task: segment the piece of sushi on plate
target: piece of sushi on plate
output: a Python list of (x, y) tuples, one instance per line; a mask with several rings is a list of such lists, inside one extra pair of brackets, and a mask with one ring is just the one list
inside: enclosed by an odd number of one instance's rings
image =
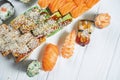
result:
[(14, 7), (11, 2), (10, 2), (7, 0), (0, 0), (0, 24), (4, 23), (2, 22), (8, 19), (13, 15), (14, 15), (15, 11)]

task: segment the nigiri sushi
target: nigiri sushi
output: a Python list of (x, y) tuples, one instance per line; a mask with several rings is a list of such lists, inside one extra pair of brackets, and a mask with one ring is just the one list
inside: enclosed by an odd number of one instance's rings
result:
[(6, 0), (0, 0), (0, 23), (1, 23), (6, 20), (10, 18), (14, 13), (15, 11), (14, 7), (11, 2), (10, 2)]
[(42, 67), (44, 71), (51, 71), (54, 67), (57, 61), (59, 53), (58, 46), (50, 43), (46, 46), (44, 54), (42, 58)]
[(74, 51), (75, 41), (76, 33), (74, 29), (66, 38), (64, 43), (61, 49), (61, 53), (64, 58), (69, 58), (73, 55)]

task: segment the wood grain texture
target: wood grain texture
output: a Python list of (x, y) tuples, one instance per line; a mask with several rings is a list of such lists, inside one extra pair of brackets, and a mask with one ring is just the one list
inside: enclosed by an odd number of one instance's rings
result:
[[(120, 0), (100, 0), (102, 1), (88, 11), (83, 15), (76, 19), (69, 25), (65, 28), (53, 36), (47, 39), (47, 42), (38, 47), (36, 50), (34, 50), (32, 55), (25, 61), (18, 64), (16, 64), (11, 56), (7, 57), (3, 57), (0, 53), (0, 80), (120, 80), (120, 75), (119, 77), (120, 71), (120, 20), (120, 9), (119, 11), (120, 5)], [(91, 40), (89, 45), (85, 47), (82, 47), (77, 44), (75, 44), (75, 51), (73, 56), (69, 59), (65, 59), (60, 56), (59, 57), (57, 61), (57, 63), (54, 68), (51, 72), (48, 72), (40, 71), (40, 74), (34, 77), (30, 78), (26, 75), (25, 71), (28, 64), (31, 60), (33, 60), (37, 59), (39, 54), (42, 54), (43, 50), (44, 47), (46, 43), (52, 43), (57, 44), (60, 46), (59, 47), (63, 44), (64, 40), (68, 33), (69, 32), (73, 29), (76, 29), (75, 25), (79, 19), (94, 19), (95, 15), (99, 13), (103, 13), (104, 12), (108, 12), (111, 16), (112, 17), (110, 26), (106, 28), (101, 30), (96, 28), (93, 33), (91, 37)], [(29, 7), (30, 7), (35, 4), (35, 2), (37, 1), (33, 0), (32, 4), (24, 4), (14, 0), (8, 0), (10, 1), (14, 4), (16, 11), (16, 13), (14, 17), (22, 13)], [(6, 22), (7, 23), (9, 23), (10, 20)]]

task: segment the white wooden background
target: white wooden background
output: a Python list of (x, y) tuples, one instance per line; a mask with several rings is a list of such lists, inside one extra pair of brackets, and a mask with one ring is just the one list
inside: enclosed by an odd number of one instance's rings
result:
[[(82, 16), (77, 19), (74, 20), (71, 25), (68, 26), (59, 32), (55, 35), (47, 39), (47, 42), (43, 44), (35, 50), (34, 50), (33, 54), (29, 57), (29, 59), (25, 61), (18, 64), (14, 63), (14, 59), (10, 56), (6, 57), (3, 57), (0, 53), (0, 80), (120, 80), (120, 0), (101, 0), (100, 3), (99, 3), (90, 10), (87, 12)], [(30, 60), (34, 60), (37, 59), (38, 55), (42, 53), (43, 53), (43, 49), (46, 43), (52, 43), (57, 44), (60, 46), (61, 46), (66, 36), (72, 29), (74, 24), (79, 20), (83, 18), (88, 19), (93, 19), (96, 13), (100, 13), (103, 12), (108, 12), (111, 16), (112, 17), (110, 26), (106, 28), (101, 30), (96, 28), (91, 37), (91, 40), (89, 45), (85, 47), (82, 47), (76, 44), (75, 47), (75, 51), (73, 56), (69, 59), (64, 59), (60, 56), (54, 69), (50, 72), (48, 72), (40, 71), (40, 74), (34, 77), (30, 78), (26, 75), (25, 70), (26, 72), (26, 67), (28, 64)], [(26, 4), (26, 5), (14, 0), (8, 0), (10, 1), (14, 4), (16, 11), (16, 15), (18, 15), (22, 13), (29, 7), (35, 4), (36, 1), (33, 0), (32, 4)], [(10, 20), (6, 22), (9, 23)]]

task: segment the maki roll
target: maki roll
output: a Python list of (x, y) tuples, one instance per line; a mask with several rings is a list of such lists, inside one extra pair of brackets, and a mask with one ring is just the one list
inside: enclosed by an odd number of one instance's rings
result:
[(14, 7), (9, 1), (5, 0), (0, 0), (0, 24), (3, 24), (1, 23), (11, 17), (14, 13), (15, 12)]
[(90, 37), (92, 33), (94, 30), (94, 22), (89, 20), (80, 20), (79, 22), (77, 35), (76, 40), (77, 43), (82, 46), (88, 45), (90, 41)]

